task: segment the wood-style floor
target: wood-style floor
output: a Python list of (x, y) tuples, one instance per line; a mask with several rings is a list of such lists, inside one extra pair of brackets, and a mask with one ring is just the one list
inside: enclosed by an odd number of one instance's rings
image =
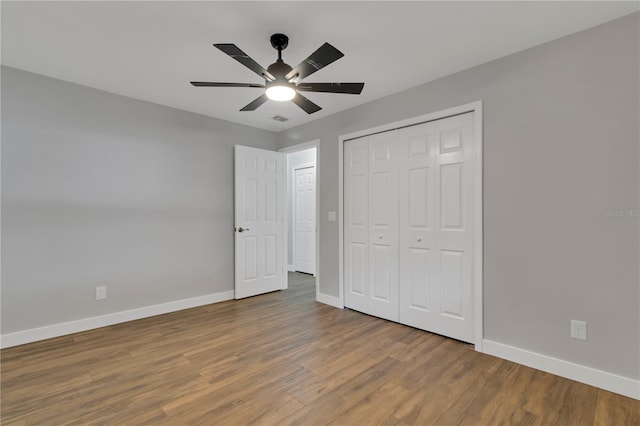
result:
[(494, 425), (498, 424), (581, 425), (640, 425), (640, 402), (477, 352), (469, 345), (348, 310), (340, 310), (314, 302), (313, 281), (301, 274), (293, 274), (289, 290), (246, 299), (210, 305), (3, 350), (1, 354), (2, 382), (2, 425), (64, 425), (68, 424), (137, 425), (257, 424), (350, 425), (379, 424), (394, 425)]

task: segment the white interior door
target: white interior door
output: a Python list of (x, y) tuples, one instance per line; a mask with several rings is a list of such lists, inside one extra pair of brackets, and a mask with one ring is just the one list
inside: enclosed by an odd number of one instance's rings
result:
[(294, 233), (295, 237), (294, 250), (294, 267), (296, 271), (303, 272), (310, 274), (315, 274), (316, 267), (315, 262), (316, 255), (315, 251), (316, 243), (316, 170), (315, 166), (295, 169), (294, 174), (295, 189), (294, 194)]
[(277, 152), (235, 145), (235, 298), (237, 299), (286, 288), (287, 283), (284, 271), (284, 227), (285, 155)]
[(400, 191), (400, 282), (400, 322), (472, 343), (474, 336), (473, 287), (472, 275), (473, 265), (473, 226), (474, 222), (473, 197), (474, 182), (473, 163), (473, 112), (406, 128), (400, 131), (401, 162)]

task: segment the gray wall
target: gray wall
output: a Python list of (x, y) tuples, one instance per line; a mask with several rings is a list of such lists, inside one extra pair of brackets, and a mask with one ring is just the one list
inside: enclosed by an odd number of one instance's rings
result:
[[(233, 289), (233, 144), (240, 144), (275, 149), (274, 133), (168, 108), (4, 67), (2, 78), (2, 334), (16, 331)], [(95, 287), (99, 285), (107, 285), (108, 299), (95, 301)]]
[[(484, 332), (487, 339), (549, 355), (636, 379), (640, 378), (639, 217), (608, 217), (605, 212), (639, 208), (640, 181), (639, 82), (639, 17), (638, 13), (450, 76), (281, 133), (279, 148), (314, 139), (320, 139), (319, 157), (320, 173), (320, 292), (338, 296), (338, 223), (326, 222), (327, 212), (338, 210), (338, 136), (345, 134), (479, 100), (484, 101)], [(588, 321), (588, 342), (569, 339), (570, 318)]]
[(293, 266), (294, 261), (293, 254), (293, 241), (295, 221), (292, 216), (294, 204), (293, 205), (294, 197), (293, 170), (301, 165), (314, 164), (316, 163), (316, 147), (294, 152), (287, 154), (287, 223), (287, 242), (288, 246), (287, 258), (288, 266)]

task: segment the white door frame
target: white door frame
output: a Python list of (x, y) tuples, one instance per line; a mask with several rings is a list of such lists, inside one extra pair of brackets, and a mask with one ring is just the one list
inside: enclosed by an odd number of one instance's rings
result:
[[(317, 167), (316, 163), (306, 163), (297, 166), (292, 169), (293, 172), (291, 178), (291, 182), (290, 182), (293, 195), (292, 212), (291, 216), (294, 231), (295, 231), (296, 221), (295, 217), (296, 213), (296, 206), (295, 199), (296, 195), (295, 184), (295, 171), (313, 167), (315, 175), (314, 190), (315, 192), (316, 204), (318, 200), (317, 197)], [(318, 214), (317, 206), (316, 205), (315, 220), (315, 240), (317, 240)], [(293, 253), (295, 253), (296, 247), (296, 239), (295, 234), (292, 239), (292, 249)], [(312, 275), (316, 277), (317, 271), (317, 264), (314, 264), (314, 269), (315, 273)], [(294, 263), (294, 270), (295, 268), (295, 254), (294, 255), (293, 261)], [(285, 236), (288, 241), (288, 235), (285, 231)], [(317, 149), (316, 151), (316, 162), (317, 160)], [(313, 244), (316, 245), (316, 249), (318, 244)], [(316, 260), (314, 258), (314, 263)]]
[[(319, 201), (320, 187), (320, 156), (319, 147), (320, 139), (310, 141), (279, 149), (277, 151), (287, 154), (305, 150), (312, 148), (316, 148), (316, 161), (315, 165), (316, 169), (316, 186), (315, 190), (316, 202), (316, 227), (315, 250), (315, 265), (316, 271), (315, 275), (316, 301), (319, 301), (320, 275), (319, 270), (320, 260), (319, 239), (321, 222), (320, 221), (320, 205)], [(289, 226), (285, 226), (285, 253), (288, 253)], [(284, 259), (284, 264), (285, 270), (288, 270), (288, 263), (286, 259)], [(292, 183), (288, 182), (287, 187)]]
[(482, 171), (483, 159), (483, 134), (482, 101), (475, 102), (427, 114), (340, 136), (338, 140), (339, 192), (338, 224), (339, 230), (339, 306), (344, 308), (344, 233), (343, 229), (344, 219), (344, 145), (346, 141), (378, 133), (445, 118), (470, 112), (474, 113), (474, 208), (475, 213), (474, 224), (474, 256), (473, 260), (474, 272), (473, 276), (474, 302), (474, 342), (476, 351), (482, 352), (483, 330), (483, 191)]

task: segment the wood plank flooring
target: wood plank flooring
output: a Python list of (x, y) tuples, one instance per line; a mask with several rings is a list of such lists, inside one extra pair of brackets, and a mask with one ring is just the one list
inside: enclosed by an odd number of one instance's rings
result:
[(290, 289), (238, 301), (220, 303), (1, 350), (1, 417), (3, 425), (146, 425), (246, 425), (250, 424), (309, 425), (640, 425), (640, 402), (474, 351), (470, 345), (348, 310), (336, 309), (314, 302), (314, 282), (302, 274), (291, 275)]

